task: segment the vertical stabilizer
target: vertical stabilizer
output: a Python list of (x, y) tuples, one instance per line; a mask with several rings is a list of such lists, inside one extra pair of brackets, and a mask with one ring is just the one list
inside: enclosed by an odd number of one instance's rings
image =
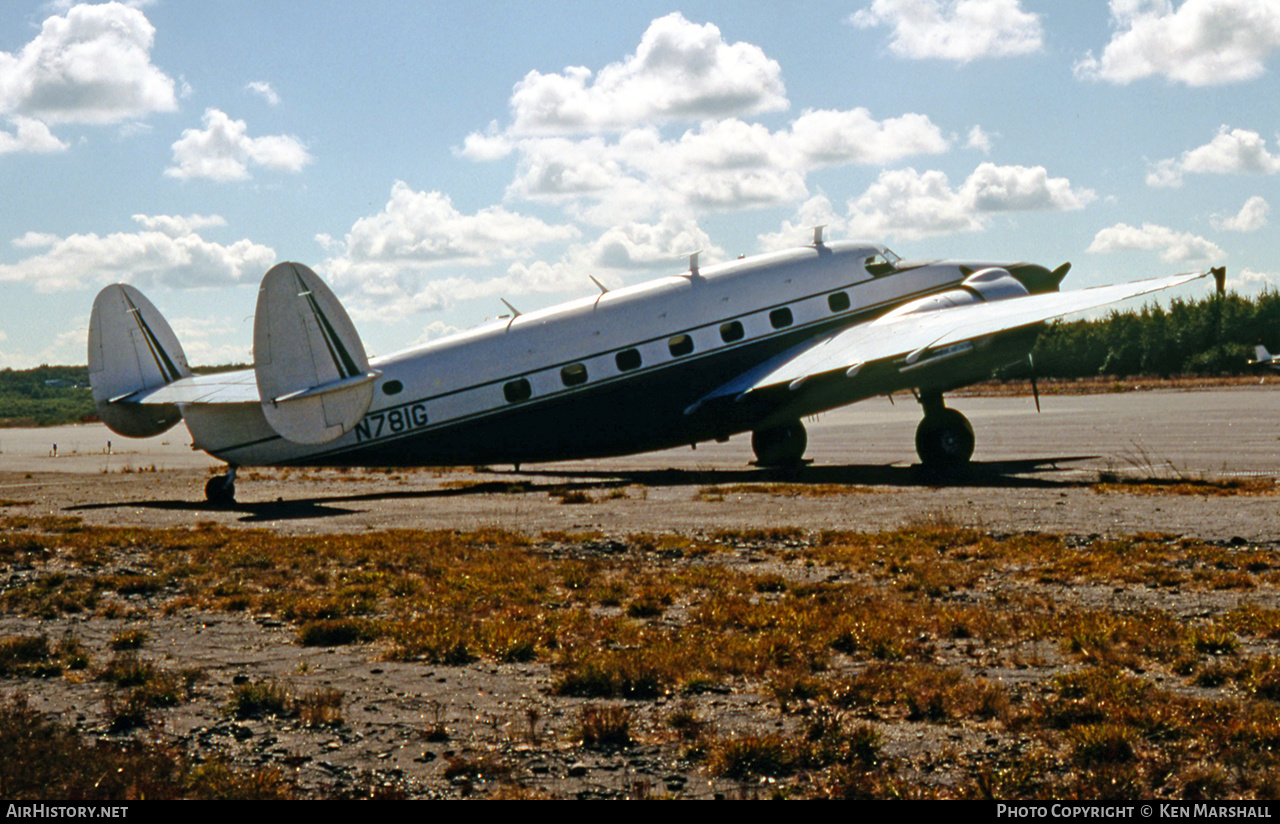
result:
[(160, 387), (191, 374), (182, 348), (169, 325), (154, 306), (134, 286), (115, 284), (104, 288), (95, 299), (90, 320), (88, 358), (91, 386), (99, 416), (115, 433), (131, 437), (149, 437), (165, 431), (182, 418), (177, 406), (165, 404), (140, 405), (129, 401), (130, 396), (141, 391)]
[(270, 270), (262, 280), (255, 314), (254, 335), (254, 369), (264, 414), (275, 431), (288, 440), (304, 444), (328, 443), (352, 429), (371, 405), (376, 372), (371, 370), (362, 344), (351, 320), (333, 293), (313, 271), (298, 263), (281, 263)]

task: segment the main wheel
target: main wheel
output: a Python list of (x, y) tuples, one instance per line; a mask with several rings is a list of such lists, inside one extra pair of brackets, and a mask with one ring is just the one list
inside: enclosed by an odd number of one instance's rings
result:
[(955, 409), (945, 408), (938, 412), (926, 415), (918, 426), (915, 439), (918, 454), (924, 466), (931, 469), (952, 470), (968, 465), (974, 451), (975, 443), (973, 428), (965, 416)]
[(807, 446), (807, 435), (803, 424), (798, 420), (784, 426), (756, 431), (752, 435), (752, 447), (757, 459), (757, 464), (766, 467), (788, 466), (800, 464)]
[(226, 475), (219, 475), (212, 478), (206, 483), (205, 491), (207, 502), (218, 505), (228, 505), (234, 503), (235, 490), (234, 481)]

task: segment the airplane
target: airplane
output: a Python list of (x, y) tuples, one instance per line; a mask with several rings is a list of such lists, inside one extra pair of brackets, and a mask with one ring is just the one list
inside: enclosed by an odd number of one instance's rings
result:
[(750, 431), (758, 466), (774, 467), (800, 464), (807, 446), (806, 416), (872, 397), (911, 390), (924, 412), (914, 440), (922, 466), (944, 473), (964, 468), (971, 459), (976, 439), (968, 419), (944, 403), (944, 393), (983, 380), (997, 367), (1026, 360), (1045, 321), (1189, 282), (1210, 273), (1200, 272), (1066, 292), (1058, 288), (1070, 267), (949, 260), (906, 261), (882, 245), (855, 241), (826, 242), (819, 226), (810, 245), (704, 266), (691, 254), (687, 272), (612, 290), (595, 281), (599, 293), (538, 311), (515, 311), (494, 322), (380, 357), (368, 358), (356, 329), (335, 295), (309, 267), (288, 261), (272, 267), (261, 282), (254, 318), (253, 369), (219, 374), (195, 375), (169, 325), (142, 293), (128, 284), (107, 285), (94, 301), (87, 346), (92, 390), (101, 420), (117, 435), (149, 438), (185, 420), (194, 446), (228, 463), (228, 471), (209, 480), (204, 493), (211, 504), (234, 503), (236, 470), (248, 466), (426, 466), (514, 464), (619, 456), (719, 440)]
[(1278, 371), (1280, 371), (1280, 356), (1272, 355), (1263, 344), (1259, 343), (1255, 348), (1256, 359), (1248, 362), (1250, 366), (1257, 367), (1263, 367)]

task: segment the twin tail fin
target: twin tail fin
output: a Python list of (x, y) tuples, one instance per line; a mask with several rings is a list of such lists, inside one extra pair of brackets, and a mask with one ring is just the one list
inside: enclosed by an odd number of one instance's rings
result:
[(191, 403), (258, 402), (268, 423), (283, 438), (300, 444), (320, 444), (334, 440), (354, 428), (372, 403), (374, 381), (380, 373), (370, 368), (364, 347), (350, 319), (334, 294), (312, 270), (298, 263), (282, 263), (272, 268), (262, 280), (255, 314), (253, 378), (257, 388), (235, 386), (231, 399), (210, 392), (210, 379), (193, 376), (178, 340), (160, 313), (137, 289), (124, 283), (105, 287), (95, 300), (89, 334), (90, 381), (100, 418), (117, 434), (133, 437), (150, 437), (166, 430), (181, 420), (183, 407)]

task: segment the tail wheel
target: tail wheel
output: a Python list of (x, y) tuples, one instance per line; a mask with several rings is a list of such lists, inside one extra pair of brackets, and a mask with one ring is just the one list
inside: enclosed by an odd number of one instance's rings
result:
[(784, 426), (756, 431), (752, 433), (752, 448), (756, 456), (758, 465), (767, 467), (795, 465), (801, 463), (807, 446), (807, 435), (803, 424), (798, 420)]
[(926, 468), (947, 470), (960, 468), (968, 464), (974, 452), (975, 440), (973, 429), (966, 417), (956, 410), (947, 407), (925, 416), (917, 428), (916, 437), (917, 453)]

